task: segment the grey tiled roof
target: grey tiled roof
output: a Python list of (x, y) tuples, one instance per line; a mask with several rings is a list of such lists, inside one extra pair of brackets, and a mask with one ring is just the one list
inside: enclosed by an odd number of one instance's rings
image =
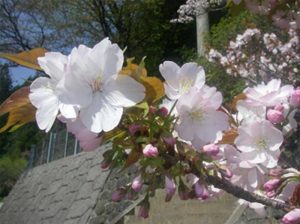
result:
[[(83, 152), (74, 156), (70, 156), (56, 161), (33, 168), (22, 175), (6, 199), (0, 211), (0, 224), (74, 224), (97, 223), (114, 223), (110, 220), (114, 219), (130, 206), (132, 202), (115, 203), (111, 202), (111, 193), (117, 186), (129, 181), (130, 176), (115, 172), (107, 171), (103, 171), (99, 166), (102, 159), (102, 153), (105, 149), (105, 146), (96, 151), (87, 153)], [(109, 189), (104, 190), (104, 185)], [(110, 175), (112, 179), (107, 181)]]

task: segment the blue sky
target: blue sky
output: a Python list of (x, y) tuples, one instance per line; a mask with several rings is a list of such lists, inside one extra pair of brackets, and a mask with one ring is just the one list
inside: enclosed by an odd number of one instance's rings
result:
[[(11, 67), (10, 70), (10, 74), (12, 75), (13, 85), (16, 85), (21, 84), (30, 76), (36, 75), (35, 74), (35, 70), (30, 69), (22, 66), (17, 66), (15, 67)], [(9, 61), (2, 59), (1, 60), (0, 58), (0, 63), (4, 63)]]
[(20, 66), (16, 67), (10, 68), (10, 73), (12, 76), (13, 81), (13, 85), (21, 84), (30, 76), (36, 75), (35, 74), (35, 70), (30, 69)]

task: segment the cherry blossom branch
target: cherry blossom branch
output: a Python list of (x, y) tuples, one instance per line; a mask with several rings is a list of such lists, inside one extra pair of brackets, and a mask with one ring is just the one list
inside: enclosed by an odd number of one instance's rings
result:
[(256, 202), (279, 209), (286, 211), (290, 209), (290, 206), (280, 201), (273, 199), (268, 198), (254, 193), (249, 192), (238, 186), (234, 185), (225, 179), (221, 179), (218, 177), (207, 175), (206, 177), (206, 181), (211, 184), (218, 188), (219, 188), (229, 193), (238, 198), (244, 199), (245, 200), (249, 202)]

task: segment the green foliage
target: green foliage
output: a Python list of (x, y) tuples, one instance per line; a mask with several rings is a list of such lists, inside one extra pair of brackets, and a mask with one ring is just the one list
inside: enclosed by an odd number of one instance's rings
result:
[[(235, 39), (237, 34), (241, 33), (250, 26), (255, 25), (253, 24), (254, 18), (249, 12), (245, 11), (236, 16), (232, 16), (228, 15), (222, 18), (219, 23), (213, 25), (210, 31), (210, 35), (206, 37), (206, 45), (209, 49), (212, 48), (216, 49), (220, 51), (224, 51), (228, 45), (229, 41)], [(222, 92), (224, 99), (224, 103), (229, 103), (233, 98), (235, 96), (242, 92), (245, 86), (245, 83), (243, 79), (234, 77), (228, 75), (224, 69), (218, 65), (210, 62), (204, 57), (199, 58), (195, 57), (198, 64), (204, 67), (206, 75), (207, 84), (212, 86), (216, 86), (218, 90)], [(188, 53), (185, 54), (188, 55)]]
[(9, 73), (9, 68), (7, 64), (0, 64), (0, 104), (9, 96), (11, 88), (12, 88), (12, 81), (11, 77)]
[(199, 65), (203, 66), (206, 74), (206, 83), (211, 86), (215, 86), (222, 94), (223, 95), (225, 104), (231, 102), (234, 96), (235, 96), (242, 92), (245, 86), (244, 80), (240, 78), (233, 77), (228, 75), (223, 68), (215, 64), (209, 62), (207, 59), (203, 58), (198, 58), (197, 62), (198, 62)]
[(19, 176), (22, 172), (26, 166), (27, 164), (26, 160), (21, 158), (14, 158), (10, 156), (7, 155), (0, 158), (0, 198), (1, 198), (7, 195), (14, 184), (17, 180)]
[(245, 29), (254, 25), (253, 22), (253, 17), (249, 12), (245, 11), (236, 16), (231, 16), (229, 15), (221, 19), (219, 23), (213, 26), (212, 27), (210, 31), (210, 36), (206, 38), (207, 45), (209, 48), (213, 48), (218, 50), (221, 51), (228, 46), (229, 41), (235, 39), (236, 35), (240, 33), (244, 32)]

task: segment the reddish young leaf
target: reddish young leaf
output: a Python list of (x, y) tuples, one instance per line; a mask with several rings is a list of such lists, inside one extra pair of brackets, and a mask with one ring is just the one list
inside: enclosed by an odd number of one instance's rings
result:
[(11, 128), (10, 131), (14, 131), (15, 130), (21, 126), (27, 123), (35, 120), (35, 114), (36, 110), (32, 105), (29, 100), (28, 96), (30, 91), (28, 86), (20, 88), (16, 91), (0, 105), (0, 116), (5, 115), (3, 114), (9, 113), (7, 122), (6, 123), (1, 129), (0, 127), (0, 132), (3, 132)]
[(237, 136), (238, 136), (238, 132), (236, 130), (232, 129), (230, 130), (229, 131), (224, 133), (222, 140), (221, 140), (217, 143), (222, 144), (234, 144), (234, 142)]

